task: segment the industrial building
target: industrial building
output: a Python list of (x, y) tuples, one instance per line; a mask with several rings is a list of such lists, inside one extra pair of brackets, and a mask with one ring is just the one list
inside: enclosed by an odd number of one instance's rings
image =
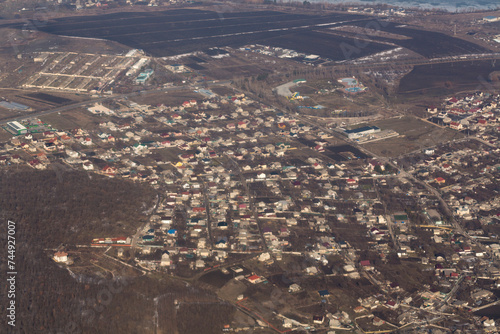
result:
[(17, 135), (26, 134), (27, 132), (27, 128), (20, 123), (16, 121), (11, 122), (7, 123), (7, 130), (12, 133)]
[(490, 23), (495, 22), (496, 22), (500, 21), (500, 17), (494, 16), (487, 16), (483, 18), (483, 21), (486, 22)]
[(366, 126), (362, 127), (350, 130), (345, 130), (344, 132), (348, 137), (350, 139), (356, 139), (364, 136), (370, 134), (376, 133), (381, 131), (381, 129), (376, 126)]
[(143, 72), (141, 72), (135, 80), (135, 83), (138, 84), (144, 84), (150, 77), (153, 73), (154, 72), (152, 69), (148, 69)]

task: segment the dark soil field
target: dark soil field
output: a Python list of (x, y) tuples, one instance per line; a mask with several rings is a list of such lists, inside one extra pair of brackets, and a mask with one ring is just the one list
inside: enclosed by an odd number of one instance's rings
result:
[(39, 100), (46, 101), (53, 104), (63, 104), (71, 102), (72, 100), (58, 96), (37, 92), (39, 93), (35, 93), (27, 94), (26, 96)]
[(380, 52), (393, 48), (389, 45), (376, 43), (369, 43), (365, 48), (355, 48), (356, 45), (360, 45), (361, 42), (356, 39), (339, 36), (316, 31), (300, 31), (278, 36), (267, 39), (259, 40), (259, 44), (274, 46), (290, 49), (300, 52), (319, 55), (325, 58), (336, 60), (343, 60), (361, 57)]
[(417, 66), (407, 75), (401, 80), (398, 93), (404, 97), (431, 96), (440, 96), (468, 90), (477, 90), (490, 91), (496, 87), (499, 88), (499, 83), (490, 81), (490, 73), (500, 70), (500, 62), (486, 61), (458, 62), (430, 65), (423, 65)]
[[(274, 11), (266, 11), (223, 13), (209, 11), (184, 9), (159, 12), (137, 13), (119, 13), (96, 16), (70, 17), (53, 20), (43, 27), (43, 31), (53, 34), (108, 39), (136, 48), (140, 48), (155, 56), (166, 56), (206, 49), (219, 46), (241, 46), (246, 44), (263, 43), (270, 38), (271, 45), (290, 47), (304, 52), (318, 54), (326, 58), (341, 59), (342, 53), (338, 48), (341, 42), (356, 45), (353, 39), (311, 32), (315, 29), (324, 29), (323, 23), (329, 25), (366, 22), (369, 17), (359, 15), (343, 14), (311, 15), (282, 13)], [(372, 43), (363, 50), (363, 55), (387, 49), (385, 45)], [(284, 36), (282, 41), (279, 36)]]
[[(465, 54), (490, 52), (490, 50), (470, 42), (441, 33), (422, 30), (414, 27), (378, 21), (370, 16), (344, 13), (329, 13), (322, 15), (312, 15), (271, 11), (255, 11), (222, 13), (208, 10), (188, 9), (173, 10), (153, 12), (127, 12), (102, 15), (58, 18), (50, 21), (39, 30), (56, 35), (74, 36), (112, 40), (131, 47), (142, 49), (154, 56), (168, 56), (224, 46), (238, 47), (249, 44), (262, 44), (282, 47), (335, 60), (361, 57), (386, 50), (392, 46), (376, 42), (394, 43), (429, 58)], [(386, 35), (370, 36), (373, 41), (367, 44), (353, 36), (341, 36), (327, 33), (332, 26), (353, 25), (383, 31)], [(21, 29), (22, 24), (12, 24), (8, 27)], [(357, 52), (346, 55), (346, 49)], [(390, 38), (397, 35), (406, 38)], [(361, 33), (361, 40), (365, 34)]]
[[(370, 36), (372, 39), (381, 41), (390, 42), (406, 48), (428, 58), (442, 57), (455, 55), (479, 53), (487, 53), (492, 51), (473, 43), (441, 33), (423, 30), (416, 28), (411, 28), (408, 26), (403, 26), (392, 23), (386, 23), (384, 24), (377, 24), (380, 30), (390, 33), (410, 37), (410, 39), (401, 39), (383, 38)], [(358, 23), (359, 26), (365, 26), (365, 23)], [(373, 25), (368, 25), (368, 27), (373, 27)]]

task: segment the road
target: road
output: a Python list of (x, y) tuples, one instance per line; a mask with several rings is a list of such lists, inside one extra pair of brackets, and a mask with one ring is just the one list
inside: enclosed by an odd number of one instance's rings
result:
[(387, 213), (387, 206), (385, 202), (381, 200), (380, 196), (375, 180), (375, 178), (373, 178), (373, 186), (376, 192), (378, 200), (382, 203), (384, 210), (384, 217), (386, 220), (389, 233), (393, 242), (394, 247), (397, 247), (398, 250), (401, 250), (401, 246), (399, 242), (399, 239), (396, 238), (393, 227), (393, 223), (390, 216)]
[(131, 248), (131, 257), (134, 257), (135, 251), (137, 245), (137, 241), (139, 238), (143, 233), (144, 228), (150, 223), (149, 220), (151, 216), (155, 214), (157, 210), (161, 200), (161, 196), (157, 195), (157, 199), (155, 204), (147, 218), (145, 222), (138, 228), (136, 232), (132, 238), (131, 245), (130, 250)]
[[(106, 96), (92, 99), (67, 105), (42, 111), (32, 113), (0, 120), (0, 126), (1, 126), (13, 121), (19, 121), (30, 118), (37, 118), (46, 115), (58, 112), (63, 112), (75, 109), (76, 108), (89, 106), (98, 103), (137, 96), (146, 95), (163, 92), (171, 92), (188, 89), (193, 90), (196, 88), (192, 85), (184, 85), (182, 86), (174, 86), (128, 93), (124, 94)], [(208, 87), (213, 86), (227, 85), (231, 83), (231, 81), (213, 81), (205, 83)]]
[(254, 204), (254, 198), (251, 194), (245, 177), (242, 172), (238, 163), (232, 158), (228, 155), (225, 155), (232, 163), (234, 166), (240, 177), (240, 183), (241, 181), (243, 187), (245, 188), (246, 194), (249, 200), (250, 210), (252, 211), (252, 215), (255, 219), (256, 220), (259, 231), (260, 237), (261, 237), (261, 241), (263, 244), (263, 248), (264, 252), (268, 251), (268, 247), (262, 231), (262, 229), (259, 223), (257, 210)]
[(394, 67), (399, 66), (413, 66), (424, 65), (439, 64), (461, 62), (482, 61), (486, 60), (490, 60), (494, 61), (500, 59), (500, 53), (490, 53), (486, 54), (483, 54), (460, 56), (437, 58), (429, 59), (400, 59), (402, 60), (392, 59), (389, 65), (388, 61), (377, 63), (370, 62), (361, 63), (355, 60), (348, 62), (340, 61), (334, 61), (322, 64), (324, 65), (334, 64), (337, 69), (339, 65), (347, 68), (351, 68), (353, 67), (358, 68), (367, 67), (371, 69), (375, 68), (380, 67), (384, 68), (390, 66)]

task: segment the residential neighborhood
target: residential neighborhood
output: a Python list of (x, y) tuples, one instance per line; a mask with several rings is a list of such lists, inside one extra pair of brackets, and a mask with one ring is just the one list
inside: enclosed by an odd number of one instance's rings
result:
[[(500, 285), (500, 249), (497, 225), (500, 218), (500, 198), (498, 194), (499, 161), (497, 96), (486, 96), (480, 93), (460, 99), (448, 99), (439, 114), (431, 118), (462, 132), (446, 120), (467, 106), (473, 108), (463, 112), (469, 134), (457, 141), (404, 155), (393, 161), (365, 154), (358, 149), (358, 137), (350, 134), (379, 128), (369, 127), (345, 133), (310, 125), (308, 120), (269, 107), (243, 94), (225, 95), (191, 92), (192, 97), (178, 105), (147, 105), (125, 100), (89, 107), (86, 114), (97, 121), (94, 129), (60, 130), (36, 118), (12, 124), (12, 138), (3, 145), (0, 163), (7, 166), (26, 166), (42, 170), (61, 163), (71, 168), (147, 184), (159, 191), (158, 201), (147, 221), (134, 235), (113, 236), (100, 235), (88, 241), (88, 247), (105, 250), (118, 261), (131, 264), (146, 274), (155, 272), (182, 278), (195, 278), (240, 307), (263, 314), (266, 322), (278, 328), (359, 329), (364, 331), (400, 329), (428, 321), (429, 316), (451, 324), (463, 317), (474, 319), (470, 326), (496, 332), (495, 322), (487, 316), (473, 315), (497, 302), (495, 291)], [(263, 307), (261, 298), (249, 292), (256, 288), (280, 295), (280, 300)], [(59, 250), (53, 260), (71, 267), (67, 253)], [(300, 310), (303, 305), (318, 303), (322, 306), (311, 313)], [(282, 303), (295, 305), (294, 312), (282, 314)], [(353, 284), (360, 286), (356, 294), (344, 288)], [(352, 143), (337, 150), (340, 140)], [(340, 298), (346, 300), (340, 308), (336, 307)], [(28, 130), (23, 133), (15, 132), (22, 127)], [(434, 115), (439, 111), (435, 108), (428, 111)], [(329, 277), (323, 284), (320, 277)]]

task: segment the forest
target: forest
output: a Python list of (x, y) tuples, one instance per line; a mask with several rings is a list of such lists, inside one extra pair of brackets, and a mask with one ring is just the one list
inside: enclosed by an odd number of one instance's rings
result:
[[(155, 319), (155, 298), (176, 290), (176, 298), (181, 301), (186, 295), (193, 304), (181, 306), (197, 317), (184, 316), (177, 321), (177, 328), (162, 331), (166, 333), (186, 333), (194, 327), (203, 326), (219, 333), (223, 321), (210, 312), (205, 315), (197, 309), (196, 299), (184, 283), (163, 277), (150, 278), (146, 275), (134, 278), (116, 275), (113, 280), (97, 276), (86, 278), (84, 283), (63, 266), (52, 261), (53, 250), (63, 245), (86, 244), (94, 237), (131, 235), (148, 216), (156, 201), (156, 191), (148, 186), (125, 180), (108, 178), (83, 172), (67, 171), (61, 169), (36, 172), (25, 170), (12, 170), (0, 172), (0, 242), (5, 253), (0, 255), (3, 260), (7, 254), (7, 224), (9, 220), (15, 222), (16, 251), (14, 260), (17, 272), (16, 283), (16, 327), (11, 327), (3, 320), (0, 326), (0, 333), (155, 333), (155, 323), (164, 324), (170, 314), (160, 314)], [(0, 263), (2, 285), (0, 301), (7, 301), (6, 260)], [(196, 295), (204, 301), (210, 301), (213, 310), (220, 308), (227, 314), (231, 308), (225, 305), (219, 305), (215, 297), (204, 297), (204, 291), (199, 291)], [(6, 305), (2, 305), (2, 319), (6, 319)], [(164, 300), (160, 306), (166, 307)]]

